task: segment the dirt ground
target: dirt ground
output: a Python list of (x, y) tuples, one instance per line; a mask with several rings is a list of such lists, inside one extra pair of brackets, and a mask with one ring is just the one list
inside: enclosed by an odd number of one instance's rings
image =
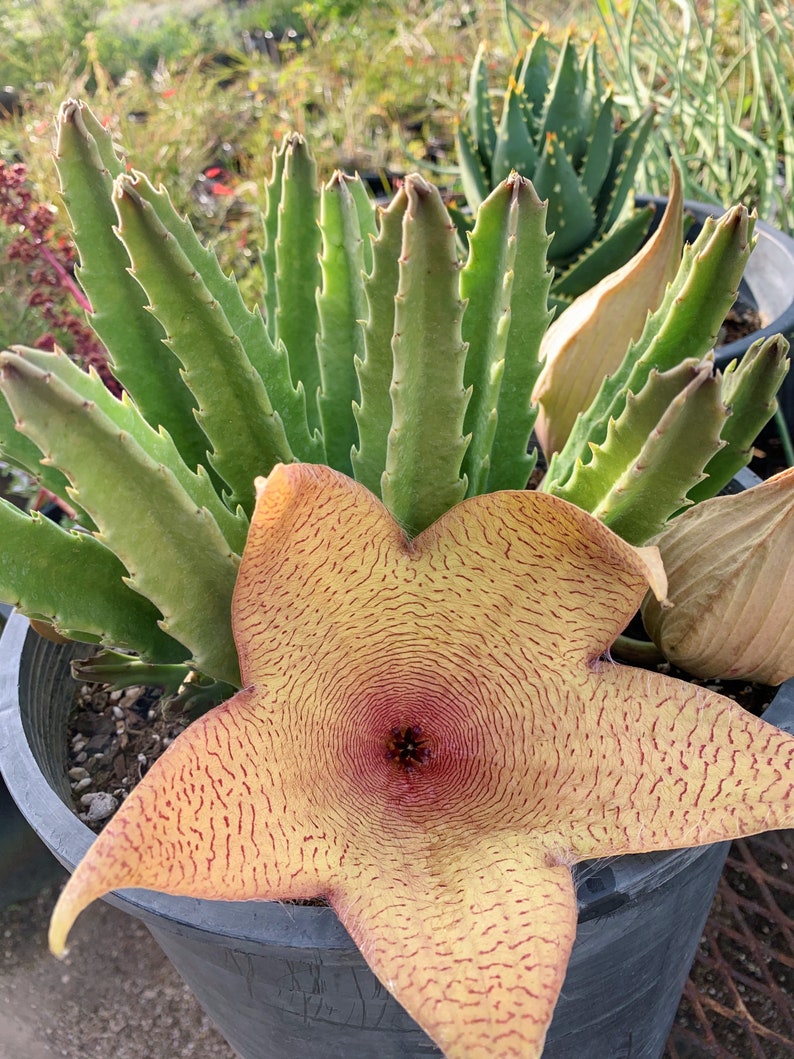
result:
[(234, 1053), (217, 1032), (142, 924), (101, 901), (93, 904), (79, 919), (70, 938), (70, 952), (65, 961), (56, 960), (46, 949), (47, 922), (57, 894), (58, 887), (50, 887), (35, 897), (0, 910), (0, 1059), (234, 1059)]

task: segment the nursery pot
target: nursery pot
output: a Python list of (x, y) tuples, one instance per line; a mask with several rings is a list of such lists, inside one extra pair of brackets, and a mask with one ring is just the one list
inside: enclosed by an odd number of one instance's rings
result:
[[(108, 896), (110, 903), (143, 920), (240, 1059), (392, 1059), (442, 1054), (376, 979), (330, 908), (261, 902), (212, 902), (171, 897), (143, 890), (126, 890)], [(576, 869), (580, 914), (576, 944), (544, 1053), (548, 1059), (658, 1059), (663, 1050), (727, 854), (727, 843), (695, 850), (620, 858)], [(86, 852), (95, 835), (71, 812), (64, 736), (75, 689), (68, 663), (87, 649), (82, 645), (57, 645), (37, 637), (23, 617), (13, 615), (0, 642), (0, 764), (7, 783), (24, 814), (58, 859), (71, 871)], [(794, 680), (780, 690), (766, 716), (781, 727), (794, 730)]]
[[(0, 780), (0, 908), (34, 896), (46, 886), (65, 877), (63, 869), (31, 828), (17, 807), (1, 777)], [(0, 603), (0, 632), (11, 611), (10, 607)]]
[[(739, 290), (737, 304), (758, 311), (762, 326), (756, 331), (718, 348), (715, 352), (716, 366), (722, 370), (733, 360), (742, 356), (754, 341), (779, 333), (792, 340), (794, 336), (794, 238), (759, 219), (755, 224), (754, 232), (757, 242), (749, 258)], [(725, 211), (721, 207), (688, 199), (684, 204), (685, 213), (694, 219), (686, 237), (690, 241), (694, 240), (708, 216), (720, 217)], [(794, 379), (789, 373), (778, 394), (778, 400), (790, 429), (794, 426)], [(635, 202), (638, 207), (651, 203), (657, 205), (651, 231), (658, 225), (668, 198), (638, 195)]]

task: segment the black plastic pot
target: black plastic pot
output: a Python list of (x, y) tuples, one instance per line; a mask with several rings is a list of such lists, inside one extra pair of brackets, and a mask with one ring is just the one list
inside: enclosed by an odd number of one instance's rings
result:
[[(763, 326), (751, 334), (718, 348), (715, 352), (716, 366), (723, 370), (733, 359), (742, 357), (751, 344), (761, 338), (780, 333), (790, 339), (794, 338), (794, 238), (759, 219), (755, 224), (754, 232), (757, 242), (751, 254), (739, 289), (738, 302), (758, 312)], [(695, 218), (686, 237), (691, 241), (697, 237), (707, 216), (719, 217), (725, 212), (721, 207), (687, 199), (684, 205), (686, 213)], [(794, 378), (790, 372), (779, 393), (779, 402), (790, 428), (794, 427)], [(637, 206), (654, 203), (657, 208), (650, 232), (658, 225), (667, 201), (666, 197), (636, 196)]]
[[(0, 908), (34, 896), (47, 885), (66, 877), (63, 869), (26, 821), (13, 800), (4, 782), (0, 779)], [(10, 607), (0, 603), (0, 632), (11, 612)]]
[[(173, 898), (140, 889), (110, 895), (109, 902), (142, 919), (241, 1059), (401, 1059), (442, 1054), (373, 976), (331, 909), (262, 902), (228, 903)], [(576, 869), (581, 914), (576, 944), (544, 1054), (549, 1059), (657, 1059), (661, 1056), (725, 859), (725, 844), (694, 850), (620, 859)], [(61, 862), (70, 870), (81, 859), (95, 836), (70, 811), (64, 734), (73, 694), (68, 662), (86, 648), (57, 646), (31, 632), (24, 617), (13, 616), (0, 642), (0, 763), (8, 785), (28, 820)], [(794, 731), (794, 681), (780, 691), (766, 717), (777, 725)]]

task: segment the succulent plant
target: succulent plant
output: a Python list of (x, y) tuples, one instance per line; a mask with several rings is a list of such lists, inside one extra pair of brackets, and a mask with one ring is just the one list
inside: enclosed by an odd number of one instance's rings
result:
[(537, 32), (525, 49), (517, 53), (502, 100), (500, 117), (496, 121), (488, 75), (488, 45), (481, 43), (472, 66), (466, 111), (459, 123), (456, 139), (459, 169), (467, 203), (473, 211), (512, 170), (532, 180), (538, 195), (547, 201), (547, 227), (553, 234), (548, 256), (555, 273), (551, 293), (553, 301), (563, 306), (630, 259), (647, 235), (653, 208), (633, 209), (633, 181), (653, 124), (652, 110), (618, 130), (611, 91), (603, 86), (595, 41), (591, 42), (580, 61), (570, 34), (565, 37), (553, 67), (550, 44), (543, 32)]
[[(124, 803), (72, 877), (54, 913), (50, 944), (59, 952), (78, 911), (110, 888), (133, 885), (204, 897), (284, 899), (326, 896), (382, 980), (452, 1059), (491, 1056), (497, 1032), (502, 1056), (539, 1056), (575, 934), (575, 896), (569, 868), (578, 860), (720, 840), (792, 821), (794, 741), (719, 696), (660, 674), (613, 664), (607, 653), (648, 592), (664, 602), (667, 581), (653, 537), (750, 457), (748, 437), (773, 411), (775, 390), (787, 368), (784, 340), (772, 339), (723, 377), (713, 370), (710, 347), (750, 251), (753, 219), (740, 206), (708, 225), (679, 261), (680, 194), (637, 268), (595, 290), (580, 313), (583, 357), (599, 314), (630, 302), (634, 275), (644, 324), (572, 427), (535, 490), (525, 488), (537, 463), (530, 445), (543, 346), (549, 365), (576, 356), (576, 337), (561, 335), (559, 356), (549, 342), (546, 210), (529, 180), (512, 173), (479, 205), (465, 260), (437, 188), (410, 175), (389, 206), (376, 212), (358, 180), (336, 173), (321, 188), (305, 140), (290, 136), (275, 153), (264, 220), (264, 311), (251, 310), (162, 190), (120, 164), (108, 135), (83, 105), (70, 101), (59, 114), (58, 168), (80, 255), (79, 277), (125, 394), (121, 401), (63, 355), (16, 347), (0, 355), (0, 447), (72, 500), (79, 527), (64, 529), (0, 505), (0, 596), (67, 635), (105, 646), (94, 670), (119, 683), (142, 676), (203, 703), (227, 700), (189, 726)], [(559, 367), (543, 381), (544, 416), (553, 423)], [(194, 783), (212, 795), (191, 805)]]

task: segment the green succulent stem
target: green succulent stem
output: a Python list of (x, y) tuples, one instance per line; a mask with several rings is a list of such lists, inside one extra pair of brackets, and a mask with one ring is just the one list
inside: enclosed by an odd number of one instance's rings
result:
[[(113, 193), (119, 219), (119, 233), (132, 263), (131, 272), (145, 290), (153, 309), (166, 331), (168, 344), (182, 363), (184, 379), (198, 401), (197, 417), (212, 447), (210, 463), (231, 489), (230, 505), (241, 504), (250, 515), (254, 501), (254, 478), (268, 473), (276, 463), (292, 462), (294, 458), (281, 417), (275, 412), (262, 380), (247, 357), (240, 337), (232, 327), (222, 307), (171, 231), (165, 226), (149, 199), (150, 193), (145, 184), (133, 177), (120, 177)], [(229, 436), (229, 423), (235, 423), (235, 438)]]
[(288, 352), (293, 383), (302, 385), (306, 396), (307, 412), (310, 428), (319, 430), (321, 426), (318, 399), (322, 383), (317, 348), (319, 321), (316, 294), (322, 282), (320, 259), (322, 247), (320, 230), (317, 222), (319, 197), (316, 165), (302, 136), (295, 134), (286, 138), (282, 146), (283, 159), (279, 163), (281, 174), (281, 189), (272, 188), (273, 196), (278, 194), (277, 232), (274, 250), (275, 272), (272, 278), (276, 304), (276, 338)]
[(751, 234), (754, 220), (744, 207), (735, 207), (718, 221), (708, 218), (695, 242), (685, 246), (681, 264), (658, 309), (649, 316), (640, 338), (631, 345), (619, 369), (605, 380), (591, 406), (578, 417), (564, 447), (552, 456), (543, 489), (559, 494), (579, 466), (590, 462), (594, 445), (602, 444), (612, 423), (622, 412), (629, 393), (638, 394), (654, 370), (664, 372), (680, 363), (683, 354), (698, 361), (713, 348), (720, 326), (734, 300), (746, 261), (752, 248)]
[(207, 440), (194, 415), (196, 400), (181, 378), (178, 358), (163, 344), (166, 336), (161, 324), (147, 309), (145, 293), (128, 271), (129, 259), (114, 230), (117, 219), (112, 200), (113, 181), (126, 169), (115, 150), (110, 133), (104, 129), (85, 105), (71, 99), (59, 109), (56, 160), (62, 192), (80, 259), (77, 276), (93, 307), (89, 322), (109, 351), (113, 373), (134, 399), (144, 417), (156, 428), (165, 422), (185, 462), (192, 467), (206, 463)]
[(364, 285), (364, 245), (356, 203), (349, 185), (351, 180), (337, 172), (321, 192), (320, 225), (323, 246), (321, 257), (322, 284), (317, 297), (319, 324), (317, 343), (321, 382), (319, 408), (328, 464), (343, 473), (352, 474), (351, 453), (358, 439), (354, 407), (360, 399), (356, 361), (363, 361), (365, 354), (363, 323), (367, 312)]
[(459, 274), (455, 230), (437, 189), (415, 174), (405, 179), (407, 206), (403, 219), (403, 236), (393, 338), (394, 371), (390, 390), (393, 410), (382, 489), (383, 501), (406, 532), (414, 536), (463, 499), (467, 486), (459, 470), (468, 443), (462, 431), (468, 396), (463, 377), (466, 350), (460, 329), (464, 306), (459, 294)]
[(364, 286), (367, 308), (364, 330), (364, 357), (356, 360), (360, 397), (354, 408), (359, 440), (352, 456), (352, 467), (355, 478), (377, 495), (381, 495), (382, 476), (385, 471), (389, 436), (392, 420), (392, 401), (390, 389), (394, 368), (393, 343), (395, 328), (395, 299), (399, 283), (403, 222), (408, 205), (408, 195), (402, 187), (386, 208), (380, 211), (380, 230), (372, 245), (372, 265)]
[(722, 447), (705, 466), (705, 478), (690, 490), (687, 498), (693, 503), (715, 496), (723, 489), (739, 470), (751, 461), (755, 439), (774, 414), (777, 404), (775, 396), (789, 370), (789, 343), (781, 334), (759, 340), (750, 347), (740, 361), (730, 365), (723, 374), (721, 398), (730, 413), (721, 430)]
[(470, 496), (500, 488), (524, 488), (535, 461), (528, 453), (528, 444), (535, 416), (530, 396), (540, 369), (539, 345), (550, 320), (547, 302), (551, 274), (546, 265), (544, 246), (548, 241), (545, 231), (545, 209), (529, 181), (514, 174), (483, 202), (470, 238), (470, 255), (461, 273), (460, 290), (466, 305), (463, 321), (463, 338), (468, 348), (463, 385), (472, 392), (462, 432), (472, 439), (464, 457), (463, 468)]
[(239, 562), (207, 508), (199, 508), (170, 468), (155, 461), (134, 438), (119, 427), (103, 409), (63, 383), (53, 372), (45, 371), (18, 353), (6, 352), (0, 355), (0, 388), (25, 431), (45, 453), (45, 458), (60, 468), (73, 483), (70, 492), (97, 524), (99, 540), (113, 551), (128, 572), (127, 583), (152, 602), (162, 615), (161, 627), (192, 652), (191, 664), (205, 673), (239, 687), (239, 668), (230, 629), (231, 598)]
[(30, 618), (48, 622), (67, 638), (90, 643), (109, 643), (137, 652), (148, 661), (183, 662), (189, 655), (188, 650), (161, 629), (158, 624), (162, 616), (153, 604), (126, 584), (127, 570), (115, 554), (88, 533), (64, 529), (37, 513), (28, 515), (4, 500), (0, 500), (0, 533), (3, 561), (0, 565), (0, 596)]

